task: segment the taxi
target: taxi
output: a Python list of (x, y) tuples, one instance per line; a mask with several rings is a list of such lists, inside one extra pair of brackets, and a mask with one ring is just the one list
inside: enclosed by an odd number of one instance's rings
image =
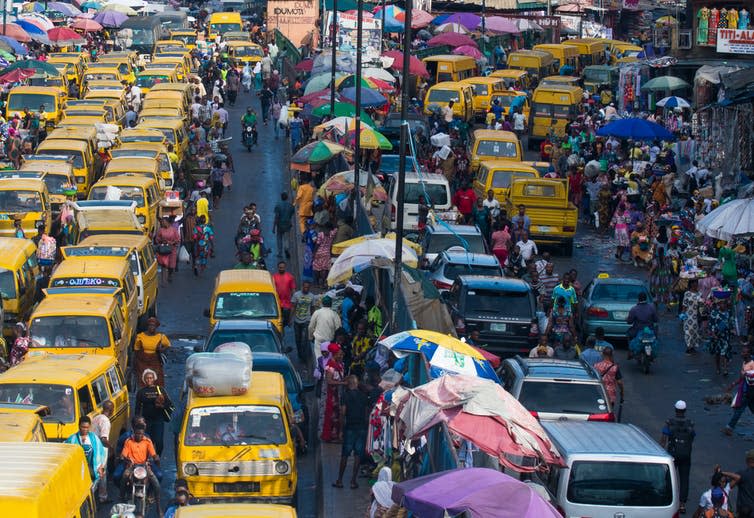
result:
[(223, 40), (227, 42), (239, 41), (242, 42), (251, 42), (251, 33), (247, 31), (228, 31), (223, 36)]
[(279, 332), (283, 332), (282, 314), (279, 298), (270, 274), (267, 270), (224, 270), (217, 275), (210, 303), (210, 308), (203, 313), (209, 318), (210, 330), (220, 320), (233, 320), (246, 319), (265, 320), (271, 322)]
[(511, 107), (520, 107), (522, 113), (528, 121), (530, 114), (530, 104), (528, 96), (525, 92), (512, 90), (506, 90), (506, 91), (493, 94), (492, 97), (492, 102), (497, 101), (499, 105), (503, 108), (503, 114), (507, 116), (511, 114)]
[(100, 171), (102, 167), (102, 160), (98, 153), (98, 145), (97, 132), (94, 127), (88, 127), (72, 125), (71, 126), (61, 127), (57, 128), (48, 134), (45, 140), (58, 141), (80, 141), (86, 143), (88, 150), (88, 155), (93, 158), (94, 166), (96, 172)]
[(156, 68), (146, 69), (138, 74), (136, 77), (135, 83), (142, 90), (142, 94), (148, 93), (152, 86), (165, 82), (178, 82), (177, 67), (164, 68), (164, 66), (161, 68)]
[(33, 241), (26, 239), (10, 237), (0, 237), (0, 292), (2, 296), (2, 311), (4, 315), (3, 328), (3, 335), (7, 337), (13, 335), (13, 328), (16, 322), (24, 322), (30, 314), (35, 302), (37, 287), (37, 281), (40, 271), (36, 254), (37, 248)]
[(121, 105), (124, 111), (126, 107), (126, 97), (125, 92), (122, 88), (118, 89), (110, 88), (96, 89), (92, 84), (92, 89), (85, 94), (83, 99), (91, 100), (98, 99), (96, 100), (113, 101)]
[(248, 518), (252, 517), (257, 518), (296, 518), (297, 516), (295, 508), (290, 506), (275, 504), (231, 503), (212, 503), (187, 506), (178, 508), (174, 518), (239, 518), (243, 517)]
[(7, 442), (31, 442), (42, 443), (47, 442), (47, 438), (41, 416), (49, 415), (50, 409), (43, 405), (25, 404), (8, 402), (10, 403), (0, 403), (0, 443)]
[(156, 43), (156, 56), (166, 51), (178, 48), (183, 49), (187, 48), (181, 40), (168, 39), (170, 40), (158, 40)]
[(488, 76), (486, 77), (475, 77), (462, 80), (461, 82), (466, 83), (471, 85), (473, 89), (473, 104), (475, 116), (482, 119), (492, 106), (492, 96), (496, 93), (506, 90), (505, 84), (502, 78)]
[(138, 143), (142, 142), (160, 144), (166, 146), (167, 144), (167, 139), (164, 133), (158, 129), (150, 128), (144, 128), (136, 127), (123, 129), (118, 137), (118, 141), (122, 144), (131, 143)]
[(515, 161), (519, 161), (523, 159), (523, 152), (518, 138), (515, 133), (507, 131), (482, 129), (474, 131), (469, 143), (469, 154), (471, 158), (470, 165), (472, 172), (477, 172), (481, 160), (509, 159)]
[(57, 87), (21, 86), (16, 86), (9, 91), (6, 103), (6, 119), (9, 120), (16, 114), (21, 115), (26, 107), (32, 112), (38, 113), (40, 108), (44, 107), (45, 126), (50, 128), (57, 124), (62, 116), (62, 105), (66, 98), (67, 94)]
[(18, 221), (25, 238), (30, 239), (36, 236), (40, 227), (49, 234), (52, 220), (52, 209), (46, 184), (39, 178), (27, 178), (23, 179), (11, 178), (0, 178), (0, 236), (7, 237), (18, 237), (16, 227)]
[(150, 158), (158, 161), (158, 168), (166, 190), (171, 189), (174, 183), (175, 177), (172, 163), (169, 157), (167, 147), (161, 143), (143, 142), (129, 142), (122, 144), (117, 148), (110, 151), (110, 155), (114, 158), (128, 157), (141, 158)]
[(449, 105), (450, 101), (454, 101), (452, 108), (454, 116), (465, 121), (471, 121), (474, 117), (473, 94), (473, 89), (472, 85), (461, 82), (441, 82), (430, 87), (424, 100), (424, 114), (431, 115), (433, 107), (442, 108)]
[(75, 199), (77, 193), (72, 163), (67, 157), (61, 157), (61, 160), (26, 160), (18, 172), (0, 171), (0, 178), (34, 178), (41, 179), (47, 186), (53, 217), (58, 215), (66, 201)]
[(88, 143), (82, 140), (64, 139), (45, 139), (37, 148), (37, 154), (65, 156), (73, 159), (73, 168), (77, 189), (77, 196), (81, 198), (85, 198), (94, 180), (96, 173), (95, 157), (92, 153)]
[[(116, 67), (120, 73), (123, 80), (131, 84), (136, 79), (135, 70), (127, 56), (112, 56), (109, 54), (105, 54), (98, 57), (97, 64), (105, 64)], [(89, 68), (93, 67), (89, 64)]]
[(110, 81), (116, 81), (120, 82), (124, 80), (124, 78), (119, 69), (115, 63), (91, 63), (85, 68), (83, 79), (86, 83), (93, 81), (103, 80)]
[(150, 91), (151, 97), (158, 98), (166, 92), (177, 92), (181, 94), (185, 112), (188, 113), (190, 109), (190, 106), (193, 102), (192, 89), (192, 85), (185, 83), (161, 83), (154, 86)]
[(185, 103), (184, 94), (179, 91), (151, 91), (144, 99), (142, 105), (142, 109), (157, 108), (178, 108), (181, 112), (182, 116), (188, 112), (190, 105), (186, 107)]
[(85, 62), (80, 53), (52, 53), (48, 55), (47, 63), (51, 64), (57, 67), (57, 65), (67, 65), (66, 73), (69, 83), (74, 81), (77, 85), (81, 86), (83, 78), (83, 74)]
[(187, 82), (188, 77), (191, 72), (191, 60), (190, 55), (186, 52), (181, 52), (177, 53), (163, 53), (155, 57), (150, 63), (150, 67), (155, 66), (162, 65), (166, 67), (177, 66), (177, 78), (179, 82)]
[(64, 106), (66, 108), (82, 106), (91, 107), (101, 107), (109, 112), (116, 124), (122, 127), (125, 116), (125, 109), (122, 103), (109, 99), (71, 99), (67, 100)]
[(143, 122), (137, 125), (136, 128), (141, 129), (155, 129), (160, 131), (165, 135), (167, 143), (172, 144), (174, 151), (178, 157), (178, 165), (182, 164), (188, 154), (188, 136), (184, 124), (184, 120), (180, 119), (154, 119)]
[(170, 39), (174, 41), (179, 41), (189, 50), (193, 50), (196, 46), (197, 34), (196, 30), (186, 30), (183, 29), (179, 30), (174, 30), (170, 31)]
[(52, 87), (57, 88), (67, 96), (68, 90), (68, 80), (65, 68), (68, 65), (58, 64), (62, 68), (57, 70), (60, 72), (56, 75), (51, 75), (45, 72), (40, 72), (35, 74), (27, 79), (27, 83), (29, 86)]
[(162, 197), (159, 190), (159, 185), (153, 179), (142, 176), (112, 176), (101, 179), (91, 187), (88, 200), (105, 200), (109, 190), (114, 187), (118, 189), (119, 200), (136, 202), (136, 215), (139, 222), (144, 228), (147, 235), (154, 236), (157, 224), (157, 207)]
[(159, 168), (159, 163), (155, 158), (143, 157), (122, 157), (114, 158), (109, 161), (105, 169), (104, 176), (106, 178), (117, 176), (143, 176), (154, 180), (160, 187), (160, 191), (164, 192), (165, 188)]
[(522, 91), (528, 89), (531, 83), (531, 80), (528, 71), (516, 69), (503, 69), (494, 71), (489, 75), (492, 77), (499, 77), (503, 79), (507, 89), (512, 87), (517, 90)]
[(128, 200), (112, 200), (104, 201), (80, 200), (70, 205), (73, 210), (76, 224), (74, 228), (75, 232), (69, 241), (75, 244), (91, 236), (110, 235), (126, 236), (130, 235), (145, 236), (147, 231), (139, 221), (136, 214), (136, 202)]
[(97, 112), (89, 111), (72, 112), (72, 113), (63, 117), (59, 123), (59, 127), (81, 126), (91, 128), (98, 124), (109, 124), (113, 122), (109, 114), (104, 110), (102, 110)]

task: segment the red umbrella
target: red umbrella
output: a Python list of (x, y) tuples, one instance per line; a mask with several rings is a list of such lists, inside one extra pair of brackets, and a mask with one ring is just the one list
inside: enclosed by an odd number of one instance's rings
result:
[(53, 44), (66, 45), (78, 42), (83, 42), (84, 38), (73, 30), (66, 27), (56, 27), (47, 31), (48, 38)]
[(92, 19), (78, 18), (72, 23), (71, 28), (81, 30), (85, 32), (100, 32), (104, 27)]
[[(429, 74), (424, 63), (413, 55), (410, 57), (409, 70), (409, 74), (427, 78), (428, 78)], [(402, 70), (403, 62), (403, 53), (400, 51), (388, 51), (383, 53), (383, 56), (393, 58), (392, 68), (396, 70)]]
[(477, 48), (472, 46), (467, 45), (463, 45), (453, 49), (452, 53), (456, 55), (463, 55), (471, 57), (477, 60), (481, 59), (482, 55), (481, 51)]
[(435, 36), (428, 41), (428, 46), (433, 47), (445, 45), (452, 47), (456, 47), (468, 45), (475, 47), (479, 46), (473, 39), (466, 35), (450, 32), (452, 33), (445, 33)]
[(501, 357), (498, 356), (482, 348), (471, 345), (472, 344), (466, 344), (469, 345), (481, 354), (492, 366), (495, 369), (499, 368), (501, 363)]
[(5, 24), (0, 24), (0, 34), (11, 38), (19, 42), (27, 42), (31, 41), (31, 37), (29, 35), (20, 25), (13, 23), (7, 23)]
[[(298, 98), (295, 102), (302, 105), (306, 104), (310, 104), (314, 101), (321, 99), (326, 99), (329, 103), (331, 92), (331, 88), (326, 88), (321, 90), (313, 92)], [(340, 97), (336, 93), (336, 101), (338, 101)]]
[(25, 79), (34, 75), (35, 71), (32, 69), (24, 69), (18, 68), (10, 71), (1, 75), (0, 76), (0, 84), (6, 84), (19, 82), (25, 80)]
[(294, 67), (296, 71), (308, 72), (312, 72), (311, 71), (313, 67), (313, 60), (311, 59), (306, 59), (296, 64), (295, 67)]

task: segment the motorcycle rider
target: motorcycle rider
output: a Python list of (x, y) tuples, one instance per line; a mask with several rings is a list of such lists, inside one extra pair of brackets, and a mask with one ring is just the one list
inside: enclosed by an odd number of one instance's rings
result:
[(646, 328), (648, 328), (654, 332), (658, 321), (656, 309), (653, 303), (649, 303), (646, 292), (641, 292), (638, 296), (638, 303), (631, 308), (627, 317), (627, 323), (631, 325), (628, 331), (630, 353), (638, 351), (638, 343), (634, 345), (638, 334)]
[[(159, 457), (156, 452), (153, 444), (151, 440), (145, 436), (146, 426), (142, 424), (135, 424), (133, 431), (133, 435), (125, 441), (121, 454), (121, 459), (126, 466), (121, 480), (120, 495), (121, 502), (126, 500), (126, 490), (128, 484), (132, 478), (134, 466), (139, 465), (144, 465), (147, 470), (148, 485), (151, 486), (152, 495), (154, 495), (158, 511), (158, 515), (161, 515), (160, 504), (160, 484), (158, 479), (151, 468), (149, 461), (152, 460), (159, 466)], [(146, 492), (149, 493), (150, 488), (148, 487)]]
[(253, 140), (252, 144), (256, 144), (256, 138), (257, 134), (256, 129), (257, 119), (257, 115), (252, 107), (248, 107), (246, 112), (241, 118), (241, 124), (245, 140), (246, 136), (246, 128), (251, 126), (253, 134)]

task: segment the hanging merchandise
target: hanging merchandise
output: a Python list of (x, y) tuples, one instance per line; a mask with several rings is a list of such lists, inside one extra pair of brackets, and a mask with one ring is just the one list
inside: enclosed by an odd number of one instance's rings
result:
[(708, 26), (710, 11), (707, 7), (702, 7), (697, 13), (698, 22), (697, 29), (697, 44), (702, 45), (706, 45), (708, 40)]
[(720, 11), (715, 7), (713, 7), (710, 12), (709, 21), (708, 41), (708, 45), (715, 46), (717, 41), (717, 32), (716, 30), (718, 26)]
[(750, 21), (750, 13), (744, 8), (740, 11), (737, 28), (740, 29), (748, 29)]

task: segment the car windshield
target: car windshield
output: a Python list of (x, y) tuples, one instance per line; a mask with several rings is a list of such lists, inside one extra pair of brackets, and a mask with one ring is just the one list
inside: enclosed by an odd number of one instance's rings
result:
[(493, 175), (491, 188), (509, 188), (511, 184), (512, 179), (517, 178), (532, 178), (536, 176), (530, 172), (512, 171), (495, 171)]
[(44, 176), (44, 181), (50, 194), (63, 194), (66, 189), (73, 187), (71, 182), (68, 176), (63, 174), (53, 174), (49, 173)]
[(477, 145), (476, 152), (477, 155), (504, 158), (514, 158), (518, 156), (518, 150), (515, 142), (508, 142), (496, 140), (480, 140)]
[(12, 299), (16, 297), (16, 290), (14, 272), (6, 269), (0, 269), (0, 293), (5, 300)]
[(44, 106), (46, 111), (54, 111), (56, 106), (55, 100), (55, 96), (50, 94), (32, 93), (15, 93), (11, 92), (8, 99), (7, 111), (17, 111), (21, 112), (24, 108), (28, 108), (33, 112), (39, 110), (40, 106)]
[(277, 301), (273, 293), (255, 292), (231, 292), (229, 293), (220, 293), (217, 298), (214, 311), (216, 319), (229, 319), (250, 318), (254, 319), (269, 318), (278, 318), (278, 306)]
[(89, 200), (124, 200), (136, 202), (137, 207), (144, 207), (144, 195), (142, 189), (138, 187), (120, 186), (100, 186), (91, 188)]
[(444, 276), (452, 281), (453, 281), (460, 275), (479, 275), (502, 276), (502, 272), (500, 266), (484, 265), (447, 264), (444, 270)]
[(241, 342), (247, 344), (251, 348), (252, 352), (267, 352), (280, 353), (279, 344), (271, 330), (225, 330), (221, 329), (213, 332), (210, 337), (206, 347), (207, 352), (213, 351), (216, 347), (222, 344), (232, 342)]
[[(399, 155), (383, 155), (380, 160), (380, 169), (382, 172), (391, 173), (397, 172), (399, 168)], [(416, 172), (414, 161), (412, 160), (410, 156), (407, 156), (406, 161), (406, 171), (412, 171)]]
[(244, 46), (242, 47), (235, 47), (234, 52), (236, 56), (243, 57), (263, 57), (263, 52), (259, 47), (253, 46)]
[(471, 235), (467, 234), (460, 235), (452, 234), (432, 234), (426, 253), (439, 253), (453, 246), (467, 247), (467, 251), (471, 253), (478, 253), (485, 254), (486, 251), (481, 234), (475, 234)]
[(593, 82), (608, 83), (610, 78), (610, 73), (608, 70), (604, 70), (586, 69), (584, 72), (584, 80), (587, 82)]
[(83, 168), (84, 166), (83, 152), (79, 151), (71, 150), (49, 148), (45, 148), (42, 152), (49, 155), (55, 155), (68, 157), (73, 159), (73, 167), (77, 169)]
[(500, 314), (503, 307), (504, 316), (508, 318), (513, 318), (530, 319), (534, 317), (530, 298), (532, 297), (528, 291), (513, 291), (497, 290), (475, 289), (468, 289), (466, 293), (465, 302), (465, 311), (471, 313), (477, 313)]
[(222, 34), (226, 32), (235, 31), (239, 32), (243, 30), (240, 24), (236, 23), (210, 23), (210, 31), (214, 33), (215, 32)]
[(43, 316), (32, 319), (30, 324), (31, 348), (68, 347), (107, 347), (111, 344), (107, 322), (104, 317), (96, 316)]
[(285, 429), (284, 418), (279, 408), (271, 406), (251, 405), (239, 405), (237, 406), (216, 406), (195, 408), (191, 410), (184, 435), (184, 444), (188, 446), (220, 446), (262, 444), (283, 444), (287, 442), (287, 434)]
[(493, 98), (493, 102), (497, 100), (499, 104), (502, 108), (506, 108), (511, 105), (512, 101), (516, 96), (508, 95), (502, 95), (498, 96), (494, 96)]
[(411, 204), (418, 204), (420, 195), (424, 195), (426, 200), (436, 206), (442, 206), (448, 204), (449, 197), (448, 186), (443, 183), (422, 183), (405, 182), (404, 202)]
[(75, 412), (75, 406), (74, 393), (72, 387), (65, 385), (61, 385), (41, 383), (9, 383), (0, 385), (0, 401), (4, 403), (17, 403), (49, 406), (50, 414), (42, 417), (43, 422), (56, 423), (60, 422), (69, 423), (74, 422)]
[(150, 88), (156, 84), (164, 83), (169, 81), (169, 77), (166, 75), (141, 75), (136, 78), (136, 84), (140, 87), (146, 88)]
[(592, 383), (555, 382), (549, 381), (524, 381), (518, 400), (526, 409), (540, 413), (573, 414), (599, 414), (608, 412), (604, 397), (605, 397), (600, 385)]
[(567, 494), (568, 501), (573, 503), (617, 508), (628, 507), (661, 507), (670, 506), (673, 502), (673, 494), (670, 470), (667, 464), (643, 462), (623, 462), (612, 460), (608, 461), (574, 461), (570, 471)]
[(591, 294), (591, 301), (600, 301), (623, 302), (633, 304), (637, 303), (640, 294), (645, 293), (648, 297), (649, 294), (643, 285), (629, 284), (597, 283), (594, 288)]
[(23, 212), (41, 212), (43, 209), (41, 196), (39, 192), (22, 190), (5, 191), (0, 191), (0, 212), (4, 213)]
[(450, 101), (459, 102), (459, 96), (458, 92), (453, 90), (448, 90), (434, 89), (429, 92), (428, 102), (441, 102), (446, 103)]

